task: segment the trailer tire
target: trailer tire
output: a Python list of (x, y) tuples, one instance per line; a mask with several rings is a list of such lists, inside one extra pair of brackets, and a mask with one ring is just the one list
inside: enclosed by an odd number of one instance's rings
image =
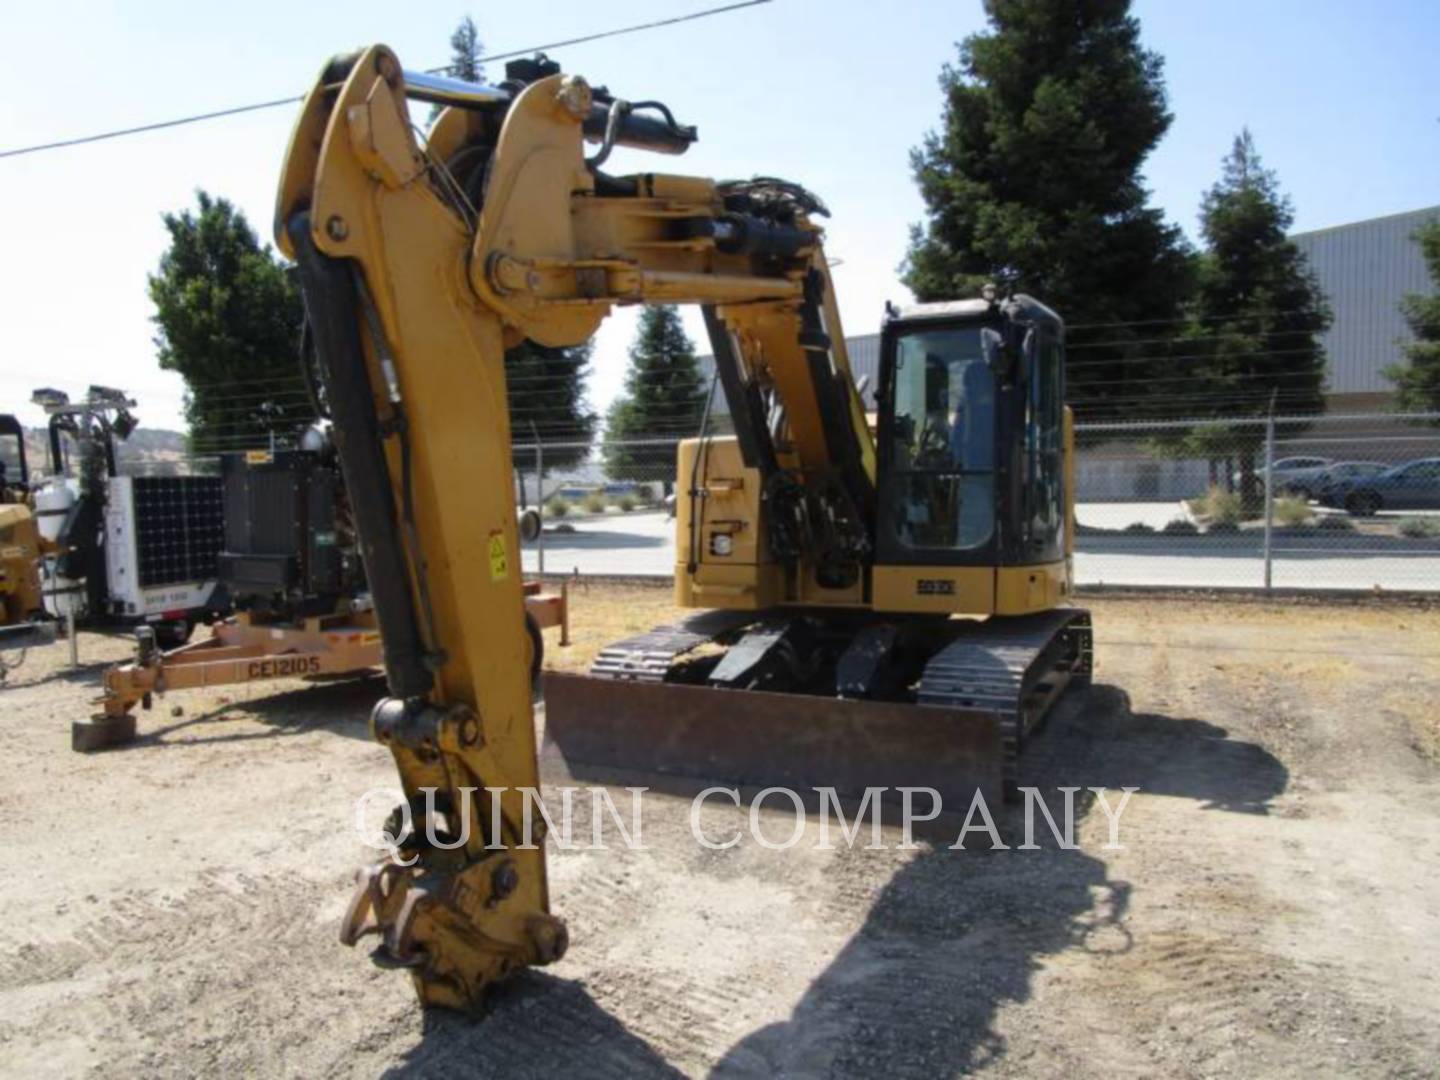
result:
[(521, 512), (519, 520), (519, 532), (523, 542), (534, 542), (540, 535), (543, 525), (540, 512), (533, 508), (527, 508)]
[(156, 644), (163, 651), (179, 647), (187, 643), (192, 635), (195, 624), (191, 618), (178, 619), (178, 620), (159, 622), (154, 624)]
[(538, 685), (543, 662), (544, 648), (544, 642), (542, 633), (538, 623), (530, 612), (525, 611), (525, 625), (527, 636), (529, 642), (528, 655), (530, 679), (532, 686)]

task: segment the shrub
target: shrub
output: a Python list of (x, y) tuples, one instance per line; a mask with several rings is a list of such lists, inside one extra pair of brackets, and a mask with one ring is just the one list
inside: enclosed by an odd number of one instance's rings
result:
[(1203, 502), (1203, 516), (1211, 523), (1229, 523), (1238, 524), (1244, 517), (1241, 494), (1229, 491), (1217, 486), (1212, 486), (1201, 501)]
[(1208, 524), (1205, 531), (1207, 535), (1219, 535), (1223, 534), (1234, 535), (1238, 535), (1241, 531), (1238, 523), (1231, 521), (1218, 521)]
[(558, 496), (554, 496), (545, 505), (545, 510), (547, 515), (554, 518), (564, 518), (570, 511), (570, 504), (564, 499)]
[(1317, 528), (1323, 531), (1344, 532), (1355, 532), (1355, 525), (1349, 518), (1338, 515), (1326, 515), (1317, 522)]
[(631, 494), (625, 494), (618, 499), (616, 504), (622, 513), (629, 513), (636, 509), (639, 504), (637, 498)]
[(1125, 527), (1123, 532), (1131, 534), (1152, 534), (1156, 531), (1152, 526), (1144, 522), (1133, 522)]
[(1191, 521), (1177, 517), (1166, 523), (1162, 530), (1164, 534), (1175, 535), (1197, 535), (1199, 531), (1198, 527)]
[(1314, 517), (1314, 512), (1305, 499), (1297, 496), (1283, 496), (1274, 501), (1274, 521), (1283, 527), (1294, 527), (1308, 525)]
[(1397, 525), (1399, 534), (1404, 537), (1419, 539), (1425, 538), (1440, 537), (1440, 520), (1413, 515), (1402, 518)]
[(607, 503), (603, 494), (596, 492), (587, 496), (583, 502), (583, 506), (586, 512), (594, 514), (604, 513)]

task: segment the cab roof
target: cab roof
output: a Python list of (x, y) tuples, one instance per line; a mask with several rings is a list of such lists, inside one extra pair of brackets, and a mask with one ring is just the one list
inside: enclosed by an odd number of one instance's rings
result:
[(891, 320), (904, 323), (959, 319), (978, 319), (992, 312), (1003, 313), (1016, 321), (1027, 322), (1052, 322), (1058, 326), (1064, 326), (1060, 316), (1046, 305), (1025, 294), (1016, 294), (1010, 298), (993, 303), (982, 298), (904, 305), (899, 307)]

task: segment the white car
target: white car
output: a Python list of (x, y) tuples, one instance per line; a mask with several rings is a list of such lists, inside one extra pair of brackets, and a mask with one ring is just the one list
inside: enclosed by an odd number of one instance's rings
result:
[[(1273, 489), (1276, 493), (1291, 493), (1308, 498), (1318, 490), (1326, 472), (1334, 463), (1331, 459), (1315, 456), (1293, 456), (1275, 460), (1273, 466), (1274, 470)], [(1263, 484), (1267, 469), (1262, 466), (1254, 471)], [(1240, 473), (1236, 472), (1233, 478), (1237, 488), (1241, 481)]]

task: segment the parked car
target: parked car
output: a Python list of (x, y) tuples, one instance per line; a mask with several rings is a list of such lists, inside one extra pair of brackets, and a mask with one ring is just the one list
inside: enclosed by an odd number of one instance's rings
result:
[(1440, 509), (1440, 457), (1414, 461), (1391, 468), (1372, 476), (1360, 476), (1340, 481), (1325, 488), (1319, 499), (1324, 505), (1344, 509), (1354, 516), (1370, 516), (1381, 510)]
[[(1293, 456), (1276, 460), (1273, 465), (1274, 471), (1273, 490), (1278, 493), (1292, 493), (1308, 496), (1316, 489), (1315, 479), (1334, 463), (1330, 459), (1316, 456)], [(1256, 468), (1256, 475), (1263, 484), (1267, 468), (1263, 467)], [(1237, 471), (1232, 479), (1238, 488), (1242, 475)]]
[(1350, 481), (1377, 476), (1392, 467), (1387, 463), (1364, 461), (1337, 461), (1321, 472), (1313, 482), (1307, 486), (1307, 497), (1320, 499), (1327, 490), (1335, 486)]

